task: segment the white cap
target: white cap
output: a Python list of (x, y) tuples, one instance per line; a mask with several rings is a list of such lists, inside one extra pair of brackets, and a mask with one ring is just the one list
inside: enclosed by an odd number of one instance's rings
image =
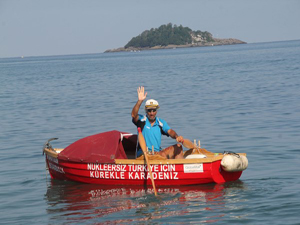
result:
[(145, 106), (146, 109), (154, 108), (158, 109), (159, 108), (159, 104), (156, 100), (152, 99), (150, 99), (146, 101)]

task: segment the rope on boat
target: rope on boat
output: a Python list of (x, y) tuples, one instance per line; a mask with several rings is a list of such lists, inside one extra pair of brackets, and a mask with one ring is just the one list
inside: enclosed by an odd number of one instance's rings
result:
[(45, 151), (44, 151), (46, 148), (50, 150), (55, 152), (55, 151), (50, 143), (50, 141), (59, 139), (57, 138), (52, 138), (48, 140), (47, 140), (44, 145), (43, 148), (43, 156), (44, 154)]
[[(50, 145), (50, 141), (56, 140), (59, 138), (50, 138), (52, 139), (48, 139), (45, 143), (43, 147), (43, 148), (42, 152), (44, 156), (45, 153), (45, 149), (48, 149), (55, 152), (55, 151), (51, 144)], [(45, 158), (46, 163), (45, 167), (46, 175), (46, 182), (47, 180), (47, 174), (48, 172), (46, 171), (49, 171), (49, 167), (48, 166), (47, 161)]]
[(240, 155), (232, 151), (224, 151), (223, 155), (224, 154), (225, 155), (229, 154), (227, 155), (232, 155), (238, 157), (236, 158), (240, 158)]
[[(46, 163), (45, 164), (46, 178), (46, 182), (47, 180), (47, 173), (49, 172), (46, 172), (50, 170), (49, 169), (46, 158), (45, 159)], [(43, 152), (44, 154), (44, 151)]]

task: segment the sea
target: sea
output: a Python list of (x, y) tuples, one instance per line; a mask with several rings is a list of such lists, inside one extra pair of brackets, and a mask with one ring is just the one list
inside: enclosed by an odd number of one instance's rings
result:
[[(0, 58), (0, 224), (205, 224), (300, 224), (300, 59), (300, 40), (290, 41), (162, 50), (36, 57)], [(148, 97), (155, 99), (161, 104), (157, 115), (168, 122), (169, 126), (186, 139), (200, 141), (202, 147), (217, 154), (226, 151), (246, 153), (250, 164), (238, 181), (221, 184), (158, 187), (158, 197), (154, 197), (153, 188), (119, 186), (115, 187), (51, 180), (45, 164), (45, 157), (42, 153), (43, 144), (50, 138), (60, 138), (51, 144), (56, 148), (64, 148), (80, 138), (111, 130), (117, 130), (136, 134), (136, 128), (131, 120), (131, 111), (137, 100), (137, 90), (138, 86), (144, 86)], [(176, 143), (172, 138), (162, 137), (162, 148)]]

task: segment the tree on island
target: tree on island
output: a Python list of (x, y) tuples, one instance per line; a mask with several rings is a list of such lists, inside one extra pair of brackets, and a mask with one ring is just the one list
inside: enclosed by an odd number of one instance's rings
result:
[(133, 47), (136, 48), (141, 48), (158, 46), (179, 45), (185, 45), (189, 44), (198, 43), (214, 42), (214, 40), (211, 33), (207, 32), (208, 31), (203, 32), (199, 30), (193, 32), (190, 28), (176, 25), (173, 26), (172, 23), (166, 25), (162, 25), (158, 28), (152, 28), (143, 32), (139, 35), (131, 39), (125, 46), (125, 48)]

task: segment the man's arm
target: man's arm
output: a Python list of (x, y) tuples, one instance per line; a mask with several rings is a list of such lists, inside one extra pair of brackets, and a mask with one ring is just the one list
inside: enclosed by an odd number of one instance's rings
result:
[(182, 136), (178, 136), (178, 135), (174, 130), (170, 129), (168, 131), (169, 136), (174, 139), (176, 139), (177, 142), (181, 142), (182, 144), (183, 140), (183, 137)]
[(138, 100), (134, 107), (133, 108), (131, 114), (132, 117), (134, 122), (136, 123), (138, 121), (139, 117), (138, 113), (139, 111), (139, 109), (143, 101)]
[(145, 94), (144, 89), (144, 87), (142, 86), (137, 89), (138, 96), (138, 100), (134, 107), (133, 108), (131, 114), (132, 117), (134, 122), (136, 123), (138, 121), (139, 117), (138, 113), (141, 105), (142, 105), (143, 102), (147, 95), (147, 91)]

